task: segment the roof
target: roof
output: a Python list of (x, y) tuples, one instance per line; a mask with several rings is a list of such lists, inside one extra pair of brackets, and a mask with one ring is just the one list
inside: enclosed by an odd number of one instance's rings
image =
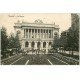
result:
[(19, 22), (13, 24), (15, 24), (15, 27), (34, 27), (32, 26), (37, 27), (52, 27), (59, 28), (59, 25), (54, 24), (56, 23), (52, 24), (44, 23), (43, 22), (39, 20), (35, 20), (35, 22), (34, 23), (24, 22), (23, 21), (21, 22), (17, 21)]

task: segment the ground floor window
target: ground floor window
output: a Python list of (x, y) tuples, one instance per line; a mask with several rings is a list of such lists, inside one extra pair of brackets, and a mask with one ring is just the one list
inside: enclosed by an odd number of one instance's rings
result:
[(43, 48), (46, 48), (46, 42), (43, 42)]
[(31, 47), (35, 48), (34, 47), (35, 43), (33, 41), (31, 44)]
[(25, 44), (25, 47), (28, 47), (29, 43), (27, 41)]

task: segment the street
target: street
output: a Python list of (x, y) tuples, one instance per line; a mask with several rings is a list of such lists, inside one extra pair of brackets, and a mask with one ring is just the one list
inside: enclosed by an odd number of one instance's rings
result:
[[(18, 56), (18, 55), (14, 58), (11, 60), (12, 59), (8, 60), (10, 59), (6, 60), (6, 64), (5, 61), (3, 65), (78, 65), (79, 64), (78, 60), (75, 60), (71, 58), (71, 59), (65, 56), (63, 56), (59, 54), (56, 53), (52, 54), (38, 54), (32, 53), (34, 54), (27, 54)], [(30, 53), (31, 53), (31, 52), (30, 51)]]

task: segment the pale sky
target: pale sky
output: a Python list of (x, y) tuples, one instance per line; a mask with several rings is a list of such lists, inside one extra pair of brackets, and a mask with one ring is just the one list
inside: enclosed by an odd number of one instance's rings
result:
[(62, 33), (61, 32), (68, 29), (71, 25), (71, 14), (69, 13), (64, 14), (66, 13), (29, 13), (25, 14), (21, 13), (22, 14), (17, 14), (13, 13), (15, 14), (12, 13), (8, 14), (10, 13), (5, 14), (7, 13), (3, 14), (1, 12), (0, 17), (0, 25), (6, 27), (7, 29), (7, 33), (10, 34), (12, 32), (14, 32), (14, 26), (13, 28), (15, 22), (16, 23), (19, 19), (22, 23), (22, 21), (29, 22), (33, 22), (37, 19), (41, 19), (44, 23), (54, 23), (54, 21), (56, 25), (59, 25), (60, 31), (58, 32)]

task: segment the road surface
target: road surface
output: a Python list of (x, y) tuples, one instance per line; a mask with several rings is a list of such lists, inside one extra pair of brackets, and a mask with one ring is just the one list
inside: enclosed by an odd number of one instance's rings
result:
[(63, 55), (55, 54), (37, 54), (33, 53), (35, 54), (26, 54), (21, 56), (14, 60), (14, 59), (11, 61), (8, 60), (8, 63), (7, 61), (5, 65), (76, 65), (79, 63), (75, 63), (71, 61), (67, 58), (62, 56)]

